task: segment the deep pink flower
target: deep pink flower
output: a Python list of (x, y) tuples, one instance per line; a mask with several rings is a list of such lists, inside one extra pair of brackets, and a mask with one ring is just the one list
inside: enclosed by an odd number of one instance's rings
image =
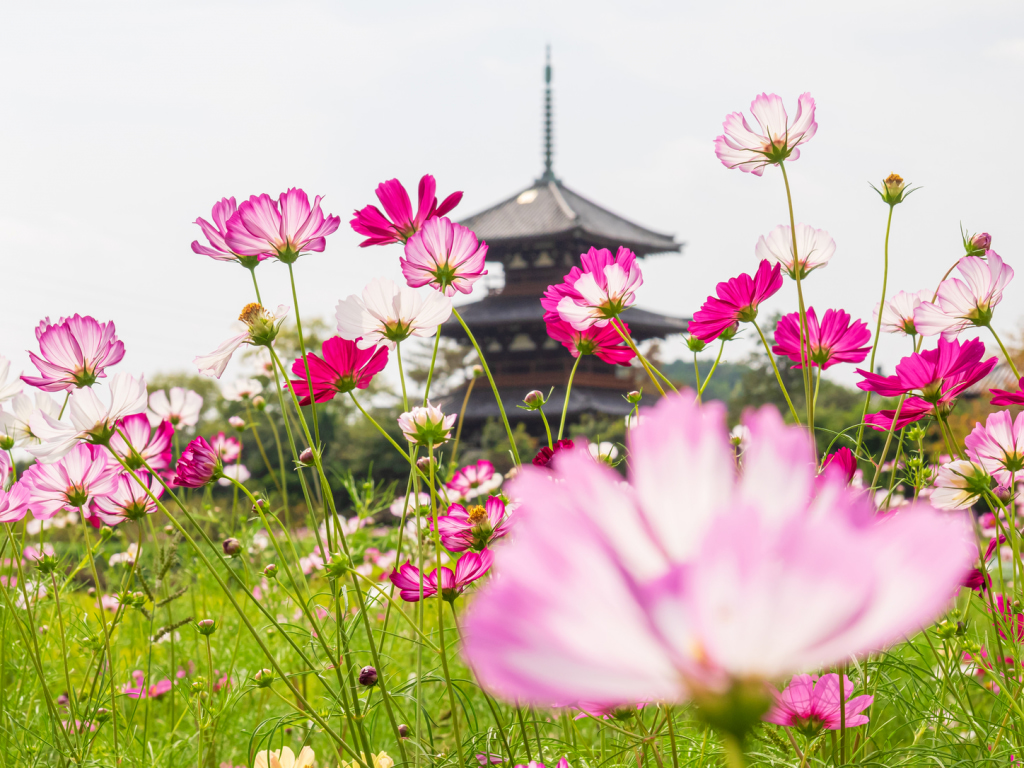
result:
[(131, 469), (138, 470), (146, 464), (154, 471), (164, 470), (170, 466), (173, 460), (172, 443), (174, 429), (169, 420), (162, 421), (154, 430), (147, 414), (139, 413), (127, 416), (117, 421), (115, 426), (127, 439), (127, 444), (117, 431), (110, 437), (109, 445), (111, 449), (121, 457)]
[(156, 699), (169, 692), (173, 689), (173, 683), (168, 679), (163, 679), (150, 687), (148, 692), (150, 697)]
[[(493, 562), (493, 553), (488, 549), (480, 553), (468, 552), (459, 558), (454, 572), (446, 567), (441, 567), (441, 597), (450, 602), (463, 592), (466, 586), (486, 574)], [(420, 597), (420, 571), (408, 562), (400, 568), (392, 572), (388, 579), (400, 590), (400, 597), (407, 602), (417, 602)], [(423, 577), (423, 598), (431, 597), (437, 593), (436, 568)]]
[(1013, 269), (1004, 263), (996, 252), (988, 251), (985, 259), (975, 256), (964, 256), (959, 262), (957, 267), (963, 279), (951, 278), (942, 282), (937, 291), (935, 303), (923, 301), (914, 313), (914, 324), (918, 332), (926, 336), (940, 334), (947, 339), (953, 339), (962, 331), (973, 326), (987, 327), (991, 321), (994, 308), (1001, 300), (1004, 289), (1014, 275)]
[(201, 487), (209, 483), (221, 474), (223, 467), (222, 462), (217, 451), (202, 436), (196, 436), (182, 452), (175, 469), (174, 485), (178, 486), (196, 488)]
[(36, 519), (49, 519), (62, 510), (81, 510), (84, 517), (89, 518), (93, 515), (91, 505), (99, 497), (108, 495), (114, 490), (120, 467), (110, 459), (106, 448), (78, 443), (58, 462), (50, 464), (35, 463), (23, 475), (21, 483), (27, 486), (30, 494), (30, 510)]
[(853, 480), (857, 470), (857, 460), (850, 448), (842, 447), (825, 457), (821, 477), (833, 476), (841, 481), (844, 485), (849, 485)]
[(488, 272), (484, 269), (487, 252), (487, 243), (480, 242), (471, 230), (444, 217), (435, 217), (425, 222), (420, 230), (405, 243), (404, 255), (400, 260), (402, 271), (408, 285), (414, 288), (428, 285), (451, 298), (457, 291), (466, 294), (470, 293), (475, 282)]
[(269, 258), (269, 254), (260, 254), (256, 256), (247, 256), (236, 253), (228, 246), (226, 239), (228, 235), (227, 223), (237, 210), (237, 205), (234, 197), (224, 198), (213, 206), (212, 213), (213, 224), (200, 217), (194, 223), (200, 227), (209, 243), (209, 247), (200, 244), (198, 240), (192, 242), (191, 247), (194, 252), (201, 255), (206, 255), (214, 259), (222, 261), (236, 261), (250, 268), (255, 266), (259, 261)]
[(454, 192), (438, 204), (435, 193), (436, 185), (435, 178), (427, 173), (419, 181), (417, 213), (413, 215), (410, 197), (402, 185), (396, 178), (383, 182), (376, 188), (376, 195), (384, 209), (384, 214), (375, 205), (369, 205), (360, 210), (355, 211), (350, 224), (357, 233), (369, 237), (359, 246), (382, 245), (397, 242), (405, 243), (431, 218), (444, 216), (458, 205), (464, 194), (460, 191)]
[(714, 142), (716, 155), (726, 168), (736, 168), (760, 177), (766, 165), (781, 163), (785, 159), (797, 160), (800, 155), (799, 146), (812, 138), (818, 128), (815, 119), (815, 101), (808, 92), (798, 98), (798, 111), (792, 125), (779, 95), (762, 93), (753, 100), (750, 109), (762, 132), (757, 134), (751, 129), (742, 113), (737, 112), (728, 114), (723, 124), (725, 134), (717, 137)]
[(689, 322), (689, 333), (706, 343), (713, 341), (725, 330), (737, 322), (753, 322), (757, 316), (759, 304), (776, 293), (782, 287), (781, 264), (773, 265), (765, 258), (760, 263), (754, 276), (743, 274), (717, 285), (716, 289), (717, 297), (709, 297)]
[[(854, 363), (863, 361), (870, 350), (871, 334), (863, 320), (851, 321), (850, 315), (842, 310), (827, 309), (820, 324), (812, 307), (806, 310), (806, 322), (809, 345), (810, 363), (812, 367), (819, 366), (824, 370), (838, 363), (850, 362)], [(777, 326), (775, 336), (776, 343), (772, 350), (774, 354), (788, 357), (798, 368), (802, 368), (799, 313), (783, 315)]]
[(634, 303), (636, 290), (643, 284), (642, 273), (634, 253), (625, 247), (619, 247), (614, 257), (608, 249), (592, 248), (581, 256), (582, 269), (574, 266), (560, 284), (549, 287), (540, 301), (546, 310), (545, 320), (559, 318), (581, 331), (594, 325), (605, 326), (608, 322)]
[(235, 436), (228, 436), (223, 432), (219, 432), (210, 439), (209, 444), (218, 454), (222, 463), (227, 464), (235, 462), (240, 457), (242, 447), (240, 442)]
[(117, 339), (113, 322), (99, 323), (92, 317), (75, 314), (69, 318), (62, 318), (56, 323), (51, 323), (47, 316), (37, 327), (35, 333), (40, 349), (40, 356), (30, 351), (29, 357), (40, 373), (39, 377), (21, 376), (25, 383), (48, 392), (53, 392), (91, 386), (99, 378), (106, 377), (105, 368), (119, 362), (124, 357), (124, 344)]
[(96, 498), (93, 513), (106, 525), (114, 526), (125, 520), (141, 520), (145, 515), (154, 513), (157, 509), (156, 504), (147, 491), (157, 498), (163, 494), (164, 486), (157, 477), (144, 470), (136, 470), (137, 480), (127, 472), (117, 475), (113, 489), (105, 496)]
[[(996, 610), (1000, 613), (1001, 622), (1009, 627), (1013, 627), (1014, 634), (1018, 641), (1024, 641), (1024, 614), (1014, 613), (1012, 601), (1006, 600), (1002, 594), (995, 594)], [(997, 624), (997, 630), (1002, 638), (1006, 638), (1003, 628)]]
[[(593, 354), (608, 364), (628, 366), (635, 355), (631, 348), (624, 342), (622, 337), (610, 323), (602, 327), (592, 326), (581, 330), (575, 328), (569, 323), (561, 319), (546, 320), (546, 329), (549, 336), (563, 345), (576, 359), (581, 355)], [(616, 322), (628, 337), (630, 333), (628, 326), (623, 320), (617, 318)]]
[(337, 230), (340, 224), (340, 217), (329, 215), (325, 218), (320, 206), (322, 196), (317, 196), (311, 207), (307, 194), (301, 189), (293, 188), (281, 194), (277, 201), (267, 195), (253, 196), (239, 205), (238, 209), (227, 221), (226, 244), (233, 252), (244, 256), (264, 258), (274, 257), (285, 263), (292, 263), (304, 252), (323, 252), (326, 244), (325, 237)]
[[(312, 353), (308, 353), (309, 373), (315, 399), (318, 404), (332, 399), (339, 393), (343, 394), (356, 389), (366, 389), (373, 377), (387, 365), (388, 349), (384, 346), (368, 349), (359, 349), (358, 339), (352, 341), (332, 336), (322, 344), (323, 359)], [(300, 405), (310, 405), (310, 399), (305, 367), (301, 358), (294, 361), (291, 372), (298, 378), (289, 381), (292, 389), (301, 398)]]
[(971, 460), (986, 470), (996, 481), (999, 485), (1008, 487), (1024, 467), (1024, 413), (1018, 414), (1015, 421), (1007, 410), (989, 414), (985, 426), (977, 423), (975, 428), (964, 440), (964, 445)]
[(480, 460), (456, 471), (451, 480), (446, 485), (450, 492), (448, 497), (453, 500), (472, 498), (489, 492), (496, 489), (501, 485), (503, 478), (501, 474), (495, 472), (493, 464), (486, 460)]
[(983, 574), (979, 568), (974, 568), (964, 579), (961, 584), (963, 586), (979, 593), (991, 585), (991, 578), (987, 574)]
[(832, 481), (823, 489), (815, 481), (807, 430), (786, 426), (771, 406), (746, 417), (751, 436), (739, 476), (722, 404), (696, 405), (689, 393), (665, 397), (628, 434), (630, 483), (580, 449), (560, 457), (553, 475), (528, 466), (519, 471), (510, 493), (522, 502), (516, 511), (516, 543), (496, 550), (496, 574), (470, 605), (463, 623), (464, 652), (483, 685), (506, 698), (537, 705), (585, 701), (608, 704), (705, 698), (772, 679), (868, 653), (919, 629), (942, 611), (978, 553), (964, 514), (936, 512), (925, 504), (903, 506), (899, 514), (876, 518), (867, 498)]
[(0, 483), (0, 523), (6, 523), (17, 522), (23, 519), (27, 513), (30, 500), (30, 490), (28, 485), (23, 479), (14, 484), (9, 490), (5, 490), (4, 486)]
[(532, 460), (533, 465), (539, 467), (547, 467), (551, 464), (553, 457), (564, 452), (572, 450), (575, 446), (574, 442), (570, 439), (562, 439), (555, 442), (553, 447), (543, 446)]
[(1024, 406), (1024, 376), (1018, 382), (1019, 391), (1013, 392), (994, 388), (989, 391), (993, 396), (991, 400), (991, 404), (997, 406)]
[[(511, 513), (507, 511), (503, 499), (491, 495), (484, 505), (471, 505), (468, 509), (460, 504), (451, 504), (445, 515), (438, 517), (438, 528), (443, 546), (452, 553), (464, 552), (469, 549), (478, 552), (485, 550), (494, 541), (501, 538), (507, 534), (512, 524)], [(433, 530), (433, 520), (430, 519), (430, 529)]]
[[(838, 730), (844, 722), (841, 716), (839, 675), (833, 673), (819, 677), (807, 674), (794, 675), (785, 691), (776, 694), (775, 706), (762, 718), (767, 722), (798, 729), (811, 738), (823, 729)], [(866, 695), (852, 697), (853, 684), (844, 674), (842, 694), (845, 699), (845, 727), (850, 728), (867, 724), (870, 718), (860, 713), (873, 703), (874, 696)]]

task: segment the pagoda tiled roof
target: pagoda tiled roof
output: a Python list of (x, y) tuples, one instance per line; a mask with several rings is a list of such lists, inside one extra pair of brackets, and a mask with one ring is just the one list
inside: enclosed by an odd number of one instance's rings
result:
[(602, 207), (573, 191), (557, 180), (540, 181), (492, 207), (460, 222), (472, 230), (491, 247), (570, 236), (593, 241), (595, 245), (606, 247), (625, 246), (640, 255), (679, 251), (683, 244), (675, 241), (674, 236), (656, 232), (640, 226)]
[[(570, 395), (567, 416), (576, 417), (584, 413), (598, 413), (610, 416), (624, 417), (634, 408), (624, 398), (625, 391), (619, 392), (613, 390), (574, 385)], [(484, 380), (476, 385), (467, 404), (465, 418), (469, 423), (500, 417), (493, 391)], [(506, 387), (500, 389), (504, 407), (510, 423), (527, 422), (540, 422), (539, 412), (517, 408), (528, 391), (526, 387), (517, 389)], [(456, 413), (460, 410), (465, 393), (465, 385), (435, 401), (447, 412)], [(548, 414), (561, 412), (564, 404), (565, 388), (559, 388), (553, 392), (545, 407)]]

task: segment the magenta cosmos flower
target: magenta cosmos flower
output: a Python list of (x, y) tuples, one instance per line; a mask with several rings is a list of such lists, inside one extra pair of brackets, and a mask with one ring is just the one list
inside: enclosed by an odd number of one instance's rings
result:
[(964, 256), (956, 266), (963, 279), (953, 278), (943, 281), (937, 291), (935, 304), (926, 300), (916, 310), (914, 316), (915, 325), (919, 333), (926, 336), (940, 334), (947, 339), (955, 338), (961, 331), (973, 326), (985, 327), (990, 324), (995, 306), (1001, 301), (1003, 290), (1015, 274), (1013, 269), (1005, 264), (996, 252), (990, 250), (985, 259), (973, 256)]
[(996, 481), (1001, 486), (1009, 487), (1011, 483), (1024, 468), (1024, 414), (1018, 414), (1015, 421), (1008, 411), (1000, 411), (989, 415), (984, 426), (977, 424), (974, 430), (964, 439), (964, 444), (972, 461), (982, 466)]
[(1015, 405), (1024, 406), (1024, 376), (1018, 382), (1019, 391), (1013, 392), (994, 388), (989, 391), (993, 396), (991, 400), (991, 405), (1002, 406), (1011, 406)]
[[(451, 504), (445, 515), (438, 517), (438, 529), (443, 546), (452, 553), (459, 553), (468, 550), (482, 552), (494, 541), (501, 538), (507, 534), (512, 524), (511, 515), (502, 499), (491, 495), (485, 505), (472, 505), (467, 508), (460, 504)], [(431, 518), (430, 529), (434, 527)]]
[(843, 447), (825, 457), (821, 477), (831, 476), (841, 480), (844, 485), (848, 485), (853, 481), (858, 467), (855, 455), (849, 448)]
[[(312, 353), (308, 353), (309, 376), (312, 383), (314, 398), (317, 403), (329, 401), (337, 395), (349, 392), (355, 389), (366, 389), (373, 377), (387, 365), (388, 350), (385, 346), (369, 349), (359, 349), (358, 340), (352, 341), (333, 336), (324, 342), (322, 348), (323, 359)], [(300, 405), (310, 405), (309, 385), (306, 379), (307, 371), (301, 358), (294, 361), (291, 372), (298, 378), (290, 380), (291, 388), (301, 398)]]
[[(611, 324), (600, 327), (595, 325), (581, 330), (574, 327), (566, 321), (557, 318), (552, 320), (546, 320), (546, 329), (549, 337), (561, 343), (576, 358), (585, 355), (593, 354), (606, 363), (616, 365), (629, 366), (635, 354)], [(630, 332), (627, 324), (620, 319), (614, 320), (628, 337)]]
[(792, 229), (789, 225), (779, 225), (766, 235), (760, 236), (755, 247), (755, 255), (759, 258), (772, 260), (779, 263), (791, 278), (796, 278), (797, 274), (803, 279), (813, 270), (826, 266), (836, 251), (835, 242), (827, 231), (804, 224), (796, 224), (796, 243), (798, 251), (794, 258)]
[[(827, 674), (820, 677), (807, 674), (798, 674), (793, 677), (785, 690), (775, 695), (776, 699), (774, 706), (763, 719), (767, 722), (797, 729), (811, 738), (823, 730), (840, 730), (844, 720), (841, 714), (839, 678), (837, 674)], [(873, 703), (874, 696), (866, 695), (852, 697), (853, 685), (848, 677), (844, 676), (843, 695), (845, 699), (845, 727), (850, 728), (867, 724), (870, 720), (862, 712)]]
[(320, 206), (322, 196), (317, 196), (311, 206), (306, 192), (296, 187), (283, 192), (277, 201), (266, 194), (251, 197), (239, 205), (237, 210), (227, 221), (226, 245), (232, 252), (245, 256), (263, 259), (273, 257), (285, 263), (293, 263), (303, 252), (323, 252), (326, 244), (325, 237), (337, 230), (340, 224), (340, 217), (329, 215), (325, 218)]
[(502, 484), (503, 476), (495, 471), (493, 464), (486, 460), (480, 460), (456, 471), (451, 480), (446, 484), (449, 499), (455, 500), (474, 498), (497, 489)]
[(634, 253), (627, 248), (619, 247), (614, 257), (608, 249), (592, 249), (581, 255), (582, 268), (574, 266), (559, 285), (549, 286), (540, 302), (547, 312), (546, 319), (555, 315), (579, 331), (595, 325), (604, 327), (608, 322), (634, 303), (636, 290), (643, 284), (642, 274)]
[(575, 447), (575, 443), (570, 439), (562, 439), (556, 441), (552, 447), (544, 446), (540, 449), (533, 459), (532, 464), (537, 467), (548, 467), (556, 456), (561, 455), (570, 451)]
[(978, 553), (965, 517), (938, 513), (924, 505), (908, 505), (887, 519), (876, 518), (868, 500), (836, 482), (816, 483), (807, 431), (785, 425), (776, 409), (768, 407), (745, 417), (751, 436), (739, 474), (722, 404), (696, 405), (690, 393), (664, 397), (628, 435), (630, 483), (581, 449), (560, 456), (552, 475), (526, 466), (519, 473), (510, 492), (522, 503), (516, 510), (516, 543), (496, 551), (496, 575), (473, 601), (463, 625), (464, 651), (483, 685), (507, 698), (538, 705), (587, 701), (603, 704), (695, 698), (700, 702), (720, 693), (758, 690), (758, 683), (870, 652), (917, 630), (942, 612)]
[[(454, 571), (446, 567), (441, 567), (441, 599), (451, 602), (461, 594), (467, 586), (487, 573), (493, 563), (493, 553), (488, 549), (480, 553), (468, 552), (459, 558)], [(400, 591), (400, 597), (407, 602), (417, 602), (420, 598), (420, 571), (408, 562), (390, 574), (389, 579)], [(431, 597), (437, 594), (436, 568), (424, 576), (422, 587), (424, 598)]]
[(781, 264), (776, 264), (773, 268), (768, 260), (762, 260), (754, 276), (743, 274), (715, 286), (717, 297), (709, 297), (700, 309), (693, 316), (688, 328), (689, 333), (707, 344), (719, 337), (722, 332), (737, 322), (753, 322), (757, 316), (759, 304), (776, 293), (782, 287)]
[[(127, 416), (119, 420), (115, 426), (115, 432), (110, 438), (109, 444), (111, 449), (120, 456), (131, 469), (137, 470), (148, 464), (149, 468), (155, 471), (167, 469), (173, 461), (172, 444), (174, 429), (169, 421), (162, 421), (155, 429), (151, 426), (149, 418), (144, 412)], [(128, 440), (122, 438), (118, 431)]]
[(175, 469), (174, 485), (179, 486), (196, 488), (201, 487), (211, 482), (222, 474), (223, 464), (217, 451), (203, 437), (199, 436), (190, 442), (182, 452)]
[(760, 133), (753, 131), (748, 124), (744, 115), (739, 112), (729, 114), (723, 123), (724, 133), (715, 139), (715, 153), (724, 166), (761, 176), (766, 165), (782, 163), (786, 159), (797, 160), (801, 154), (798, 147), (811, 139), (817, 130), (815, 119), (815, 101), (808, 92), (799, 97), (796, 117), (791, 125), (781, 97), (762, 93), (753, 100), (749, 109), (760, 127)]
[(269, 254), (263, 253), (256, 255), (245, 255), (234, 252), (227, 244), (228, 230), (228, 222), (238, 209), (235, 197), (224, 198), (213, 206), (212, 213), (213, 224), (200, 217), (194, 223), (200, 227), (210, 246), (204, 246), (197, 240), (192, 242), (191, 247), (196, 254), (206, 255), (216, 260), (225, 261), (235, 261), (252, 270), (262, 260), (269, 258)]
[(402, 184), (396, 178), (383, 182), (376, 188), (376, 195), (384, 209), (384, 214), (372, 204), (354, 212), (350, 225), (358, 233), (368, 238), (359, 246), (381, 245), (399, 242), (404, 243), (424, 226), (426, 220), (443, 216), (456, 207), (462, 199), (463, 193), (458, 191), (451, 194), (438, 204), (436, 196), (436, 181), (432, 175), (427, 174), (420, 179), (418, 190), (418, 208), (414, 217), (409, 196)]
[(487, 243), (480, 242), (471, 230), (444, 217), (436, 217), (425, 222), (422, 228), (405, 243), (404, 255), (400, 260), (403, 274), (409, 286), (414, 288), (428, 285), (451, 298), (457, 291), (466, 294), (470, 293), (475, 282), (488, 272), (484, 268), (487, 251)]
[[(808, 308), (806, 312), (808, 343), (804, 345), (804, 353), (809, 352), (811, 367), (820, 366), (823, 371), (836, 364), (847, 362), (855, 363), (863, 361), (870, 350), (871, 335), (864, 321), (851, 321), (850, 315), (842, 310), (827, 309), (820, 323), (813, 308)], [(795, 363), (794, 367), (802, 368), (801, 342), (799, 312), (783, 315), (777, 326), (775, 336), (776, 343), (772, 350), (774, 354), (787, 357)]]
[(105, 496), (97, 498), (93, 507), (94, 514), (105, 524), (115, 526), (126, 520), (138, 521), (157, 510), (154, 498), (158, 498), (163, 494), (164, 488), (158, 477), (144, 470), (136, 470), (137, 480), (126, 472), (117, 476), (113, 489)]
[(84, 517), (89, 519), (94, 514), (91, 506), (98, 497), (106, 496), (114, 490), (120, 467), (110, 459), (106, 447), (78, 444), (58, 462), (51, 464), (35, 463), (25, 473), (21, 482), (27, 486), (30, 494), (29, 507), (34, 517), (41, 520), (51, 518), (61, 510), (81, 510)]
[(35, 331), (40, 350), (39, 356), (29, 350), (30, 359), (39, 371), (39, 377), (25, 376), (20, 377), (26, 384), (49, 392), (53, 392), (91, 386), (99, 378), (106, 377), (105, 368), (119, 362), (124, 357), (124, 344), (117, 339), (113, 322), (99, 323), (93, 317), (76, 315), (69, 318), (62, 318), (56, 323), (51, 323), (48, 317), (39, 323)]

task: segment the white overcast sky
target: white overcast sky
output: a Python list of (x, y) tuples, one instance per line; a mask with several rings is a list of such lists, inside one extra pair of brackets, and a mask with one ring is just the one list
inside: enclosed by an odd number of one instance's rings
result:
[[(633, 220), (686, 241), (684, 255), (647, 259), (640, 305), (673, 314), (691, 314), (719, 281), (756, 267), (753, 251), (757, 236), (786, 221), (785, 192), (776, 169), (757, 178), (721, 167), (711, 145), (727, 112), (745, 109), (761, 90), (782, 94), (792, 113), (798, 94), (809, 90), (817, 101), (818, 133), (791, 168), (797, 220), (831, 231), (839, 247), (832, 263), (807, 281), (808, 301), (817, 308), (841, 307), (867, 320), (878, 297), (886, 208), (868, 186), (894, 171), (923, 189), (897, 209), (891, 242), (890, 290), (931, 288), (960, 252), (959, 227), (992, 232), (996, 251), (1019, 270), (1024, 242), (1017, 135), (1023, 122), (1024, 6), (1017, 2), (871, 1), (855, 3), (521, 2), (512, 3), (176, 2), (6, 2), (0, 11), (0, 264), (0, 352), (25, 368), (37, 320), (80, 312), (115, 321), (128, 351), (121, 369), (150, 374), (190, 369), (192, 357), (217, 347), (252, 289), (245, 270), (193, 254), (188, 245), (201, 233), (191, 222), (222, 196), (280, 192), (293, 185), (326, 196), (325, 209), (344, 219), (325, 251), (297, 263), (303, 315), (332, 316), (335, 303), (379, 274), (398, 277), (399, 246), (362, 249), (347, 223), (353, 209), (371, 202), (377, 182), (396, 176), (412, 189), (423, 172), (437, 176), (440, 195), (462, 188), (461, 217), (476, 212), (528, 185), (540, 172), (543, 46), (553, 47), (556, 123), (556, 171), (569, 187)], [(998, 329), (1013, 333), (1024, 316), (1023, 274), (1012, 283), (995, 318)], [(283, 264), (259, 267), (265, 304), (291, 303)], [(906, 340), (887, 339), (881, 359), (888, 369), (908, 347)], [(793, 309), (796, 293), (789, 282), (768, 308)], [(838, 378), (849, 381), (850, 366), (839, 366)]]

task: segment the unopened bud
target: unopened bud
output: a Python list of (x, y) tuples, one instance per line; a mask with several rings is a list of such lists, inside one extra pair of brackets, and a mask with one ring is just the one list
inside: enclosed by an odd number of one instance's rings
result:
[(625, 395), (625, 399), (631, 404), (636, 405), (641, 401), (642, 395), (642, 391), (633, 390), (629, 392)]
[(982, 256), (991, 248), (992, 238), (988, 233), (978, 233), (964, 239), (964, 246), (968, 256)]
[(62, 693), (57, 697), (56, 702), (59, 706), (67, 706), (69, 703), (69, 699), (66, 693)]
[(48, 575), (52, 573), (57, 569), (58, 561), (56, 557), (52, 555), (44, 555), (37, 561), (36, 566), (41, 573), (45, 575)]
[(170, 534), (174, 533), (174, 529), (173, 525), (169, 524), (166, 524), (163, 529), (165, 534)]
[(312, 448), (307, 448), (302, 451), (299, 456), (299, 462), (305, 465), (312, 464), (314, 456)]
[(329, 578), (339, 578), (345, 575), (350, 568), (351, 564), (351, 560), (345, 555), (341, 553), (334, 553), (324, 568)]
[(536, 390), (528, 392), (524, 399), (524, 403), (530, 408), (535, 410), (541, 408), (545, 403), (545, 399), (542, 392)]
[(257, 686), (263, 688), (269, 687), (273, 683), (274, 677), (272, 670), (264, 668), (257, 672), (252, 679)]
[(690, 351), (698, 353), (702, 351), (706, 348), (706, 344), (703, 340), (691, 335), (686, 338), (687, 347)]
[(136, 607), (143, 607), (146, 603), (146, 596), (142, 591), (136, 591), (131, 594), (131, 604)]
[(111, 716), (111, 712), (108, 708), (101, 707), (96, 710), (96, 720), (101, 723), (107, 721)]
[(222, 544), (224, 554), (230, 557), (233, 557), (241, 551), (242, 545), (238, 539), (232, 537), (224, 540)]
[(6, 434), (2, 435), (4, 436), (0, 436), (0, 449), (7, 451), (9, 451), (13, 449), (15, 443), (14, 438)]
[(191, 684), (191, 689), (193, 693), (198, 694), (202, 693), (204, 685), (203, 680), (197, 679)]
[(203, 619), (196, 623), (197, 629), (201, 635), (207, 636), (211, 635), (216, 631), (217, 627), (215, 620), (211, 619)]
[(263, 573), (265, 577), (272, 580), (277, 578), (278, 567), (274, 563), (270, 563), (263, 569)]
[(429, 470), (432, 461), (435, 461), (430, 457), (421, 457), (416, 461), (417, 466), (421, 471), (425, 471)]
[(909, 193), (914, 190), (907, 187), (906, 182), (898, 174), (892, 173), (882, 181), (882, 188), (877, 190), (882, 198), (884, 202), (892, 206), (902, 202)]
[(482, 376), (484, 372), (482, 366), (478, 365), (474, 365), (471, 370), (473, 378), (476, 378)]
[(252, 404), (256, 409), (261, 411), (265, 409), (266, 405), (266, 401), (264, 397), (260, 395), (258, 395), (252, 398)]
[(270, 504), (268, 500), (262, 498), (258, 498), (252, 508), (252, 511), (254, 514), (258, 514), (260, 510), (265, 512), (269, 510)]
[(398, 728), (398, 732), (400, 737), (404, 738), (408, 737), (409, 733), (409, 726), (405, 724), (399, 724)]
[(237, 430), (241, 431), (245, 429), (246, 425), (245, 421), (241, 417), (237, 416), (232, 416), (227, 420), (231, 426)]
[(100, 530), (100, 536), (101, 540), (106, 541), (110, 539), (114, 535), (114, 531), (111, 527), (103, 526)]
[(377, 684), (378, 680), (378, 674), (376, 670), (373, 666), (365, 666), (360, 671), (358, 679), (361, 685), (371, 687)]

